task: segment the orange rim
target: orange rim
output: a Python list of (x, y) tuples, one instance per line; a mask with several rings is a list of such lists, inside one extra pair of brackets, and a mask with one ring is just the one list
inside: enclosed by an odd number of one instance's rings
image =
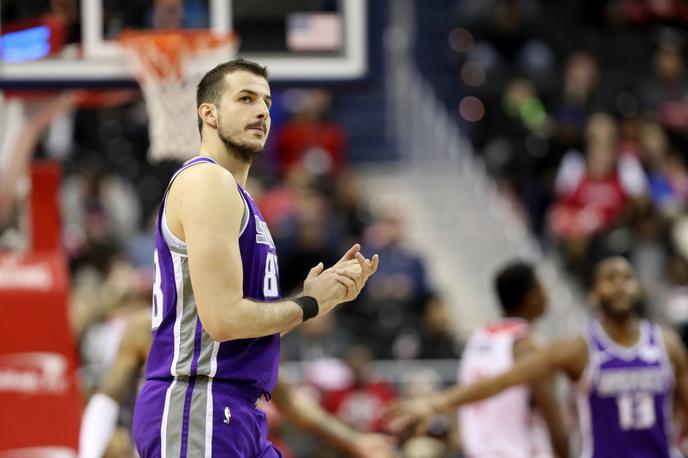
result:
[(187, 56), (197, 54), (205, 50), (210, 50), (222, 47), (227, 45), (236, 47), (239, 38), (235, 33), (223, 34), (213, 33), (206, 29), (174, 29), (168, 30), (125, 31), (119, 36), (118, 40), (122, 45), (135, 53), (142, 64), (142, 73), (160, 77), (181, 76), (182, 59)]

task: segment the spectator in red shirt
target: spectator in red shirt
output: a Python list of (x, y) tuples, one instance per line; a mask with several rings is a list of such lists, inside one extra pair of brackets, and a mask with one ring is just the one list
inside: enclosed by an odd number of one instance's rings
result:
[(386, 424), (384, 417), (387, 404), (396, 397), (396, 393), (390, 384), (382, 380), (375, 380), (365, 368), (371, 360), (371, 352), (364, 346), (355, 346), (350, 348), (346, 360), (352, 370), (353, 378), (348, 386), (334, 390), (326, 394), (323, 400), (323, 406), (350, 426), (365, 432), (384, 432)]
[(569, 152), (564, 158), (558, 172), (556, 183), (557, 199), (550, 214), (550, 229), (555, 238), (564, 243), (568, 253), (574, 261), (584, 253), (590, 238), (613, 228), (633, 200), (643, 197), (647, 190), (647, 179), (640, 163), (635, 157), (628, 155), (618, 156), (618, 137), (616, 124), (610, 115), (599, 113), (591, 116), (586, 129), (586, 157), (575, 151)]
[(277, 155), (281, 174), (286, 174), (293, 166), (301, 164), (312, 173), (316, 175), (335, 175), (342, 170), (345, 164), (345, 135), (341, 126), (335, 122), (327, 118), (331, 105), (332, 97), (330, 93), (323, 89), (311, 89), (292, 93), (293, 97), (285, 97), (288, 104), (290, 99), (294, 110), (292, 118), (284, 124), (277, 136)]

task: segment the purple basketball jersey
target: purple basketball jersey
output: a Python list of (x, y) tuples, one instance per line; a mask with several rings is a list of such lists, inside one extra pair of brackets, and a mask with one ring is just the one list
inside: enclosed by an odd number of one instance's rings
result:
[(578, 407), (583, 439), (582, 457), (603, 458), (624, 457), (651, 458), (672, 458), (681, 456), (674, 448), (674, 438), (672, 428), (672, 412), (674, 381), (673, 371), (664, 347), (660, 326), (645, 321), (641, 322), (641, 333), (637, 344), (631, 348), (624, 348), (614, 343), (606, 334), (598, 321), (594, 321), (587, 327), (586, 336), (589, 352), (589, 361), (581, 385), (581, 390), (578, 397)]
[[(277, 382), (280, 349), (279, 334), (258, 338), (235, 340), (218, 343), (212, 340), (203, 328), (197, 312), (190, 276), (186, 248), (183, 242), (172, 244), (165, 240), (163, 225), (165, 198), (159, 208), (157, 226), (155, 260), (156, 274), (153, 303), (153, 340), (147, 364), (147, 379), (156, 380), (188, 379), (197, 377), (207, 377), (217, 382), (242, 386), (258, 394), (271, 391)], [(243, 297), (261, 301), (276, 300), (280, 298), (276, 248), (265, 221), (249, 194), (237, 184), (238, 189), (217, 190), (220, 192), (239, 192), (245, 205), (239, 242), (243, 271)], [(185, 163), (172, 179), (170, 184), (180, 172), (199, 163), (215, 163), (211, 158), (200, 156)]]

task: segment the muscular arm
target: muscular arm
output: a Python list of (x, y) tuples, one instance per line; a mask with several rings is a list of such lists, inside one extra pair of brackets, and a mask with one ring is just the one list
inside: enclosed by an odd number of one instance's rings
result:
[(506, 373), (490, 378), (482, 379), (478, 382), (468, 385), (457, 385), (442, 392), (431, 396), (402, 401), (393, 405), (388, 414), (391, 418), (391, 429), (398, 431), (403, 430), (409, 426), (429, 417), (434, 413), (447, 410), (491, 397), (511, 387), (523, 384), (530, 384), (559, 370), (565, 371), (569, 377), (575, 380), (580, 376), (587, 362), (587, 346), (582, 336), (573, 339), (560, 341), (525, 356), (521, 359)]
[(581, 336), (571, 339), (557, 342), (524, 357), (517, 362), (508, 372), (492, 378), (482, 379), (477, 383), (465, 386), (459, 385), (444, 392), (438, 398), (435, 405), (437, 409), (444, 410), (491, 397), (511, 387), (523, 384), (530, 384), (541, 378), (550, 376), (560, 370), (566, 372), (571, 378), (577, 378), (582, 371), (587, 361), (587, 349), (585, 341)]
[(674, 331), (665, 329), (663, 331), (665, 346), (675, 374), (675, 403), (677, 408), (681, 410), (684, 416), (688, 416), (688, 355), (684, 345), (680, 338)]
[(96, 394), (91, 397), (85, 409), (82, 420), (79, 441), (79, 457), (89, 458), (103, 455), (115, 429), (119, 412), (119, 405), (127, 392), (132, 392), (136, 382), (136, 376), (146, 361), (151, 339), (151, 328), (150, 313), (147, 309), (135, 314), (131, 319), (124, 333), (113, 365), (104, 376)]
[[(268, 302), (259, 302), (243, 298), (243, 269), (239, 245), (240, 227), (244, 210), (244, 203), (233, 177), (228, 171), (214, 164), (198, 164), (186, 170), (178, 176), (171, 187), (166, 204), (167, 221), (171, 231), (187, 243), (189, 269), (198, 313), (204, 328), (215, 341), (260, 337), (286, 331), (303, 322), (303, 310), (291, 300)], [(321, 264), (311, 271), (309, 278), (313, 277), (321, 288), (308, 291), (304, 285), (304, 293), (317, 297), (322, 314), (331, 308), (347, 294), (347, 287), (337, 282), (337, 274), (328, 270), (321, 274), (323, 268)]]
[(295, 392), (290, 385), (280, 378), (272, 394), (273, 400), (282, 414), (299, 427), (316, 435), (338, 450), (350, 456), (357, 457), (376, 457), (385, 458), (395, 456), (392, 449), (392, 439), (378, 434), (365, 434), (351, 428), (340, 420), (327, 412), (317, 403)]
[(110, 397), (118, 403), (122, 402), (126, 394), (132, 392), (137, 380), (137, 376), (146, 361), (152, 337), (151, 332), (151, 326), (150, 311), (146, 309), (133, 315), (122, 337), (117, 355), (113, 365), (103, 378), (98, 391)]
[[(548, 427), (552, 448), (558, 457), (564, 458), (569, 456), (569, 438), (559, 402), (556, 395), (555, 376), (549, 376), (535, 381), (531, 385), (531, 391), (534, 402)], [(538, 348), (532, 336), (517, 340), (514, 346), (514, 357), (516, 361), (521, 361), (527, 356), (535, 353)]]
[(272, 393), (273, 400), (282, 414), (301, 428), (314, 433), (342, 451), (350, 451), (350, 447), (358, 435), (356, 431), (328, 413), (315, 402), (295, 392), (281, 377)]

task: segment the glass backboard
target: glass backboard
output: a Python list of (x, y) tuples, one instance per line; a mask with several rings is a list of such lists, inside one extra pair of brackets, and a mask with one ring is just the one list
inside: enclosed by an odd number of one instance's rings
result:
[(132, 83), (134, 79), (125, 63), (123, 51), (117, 41), (118, 35), (126, 30), (184, 28), (209, 29), (218, 33), (237, 32), (240, 42), (239, 55), (268, 66), (272, 79), (300, 81), (331, 79), (336, 80), (356, 79), (364, 76), (367, 68), (367, 0), (71, 0), (40, 0), (28, 2), (21, 0), (2, 0), (0, 42), (0, 87), (75, 86), (108, 86)]

